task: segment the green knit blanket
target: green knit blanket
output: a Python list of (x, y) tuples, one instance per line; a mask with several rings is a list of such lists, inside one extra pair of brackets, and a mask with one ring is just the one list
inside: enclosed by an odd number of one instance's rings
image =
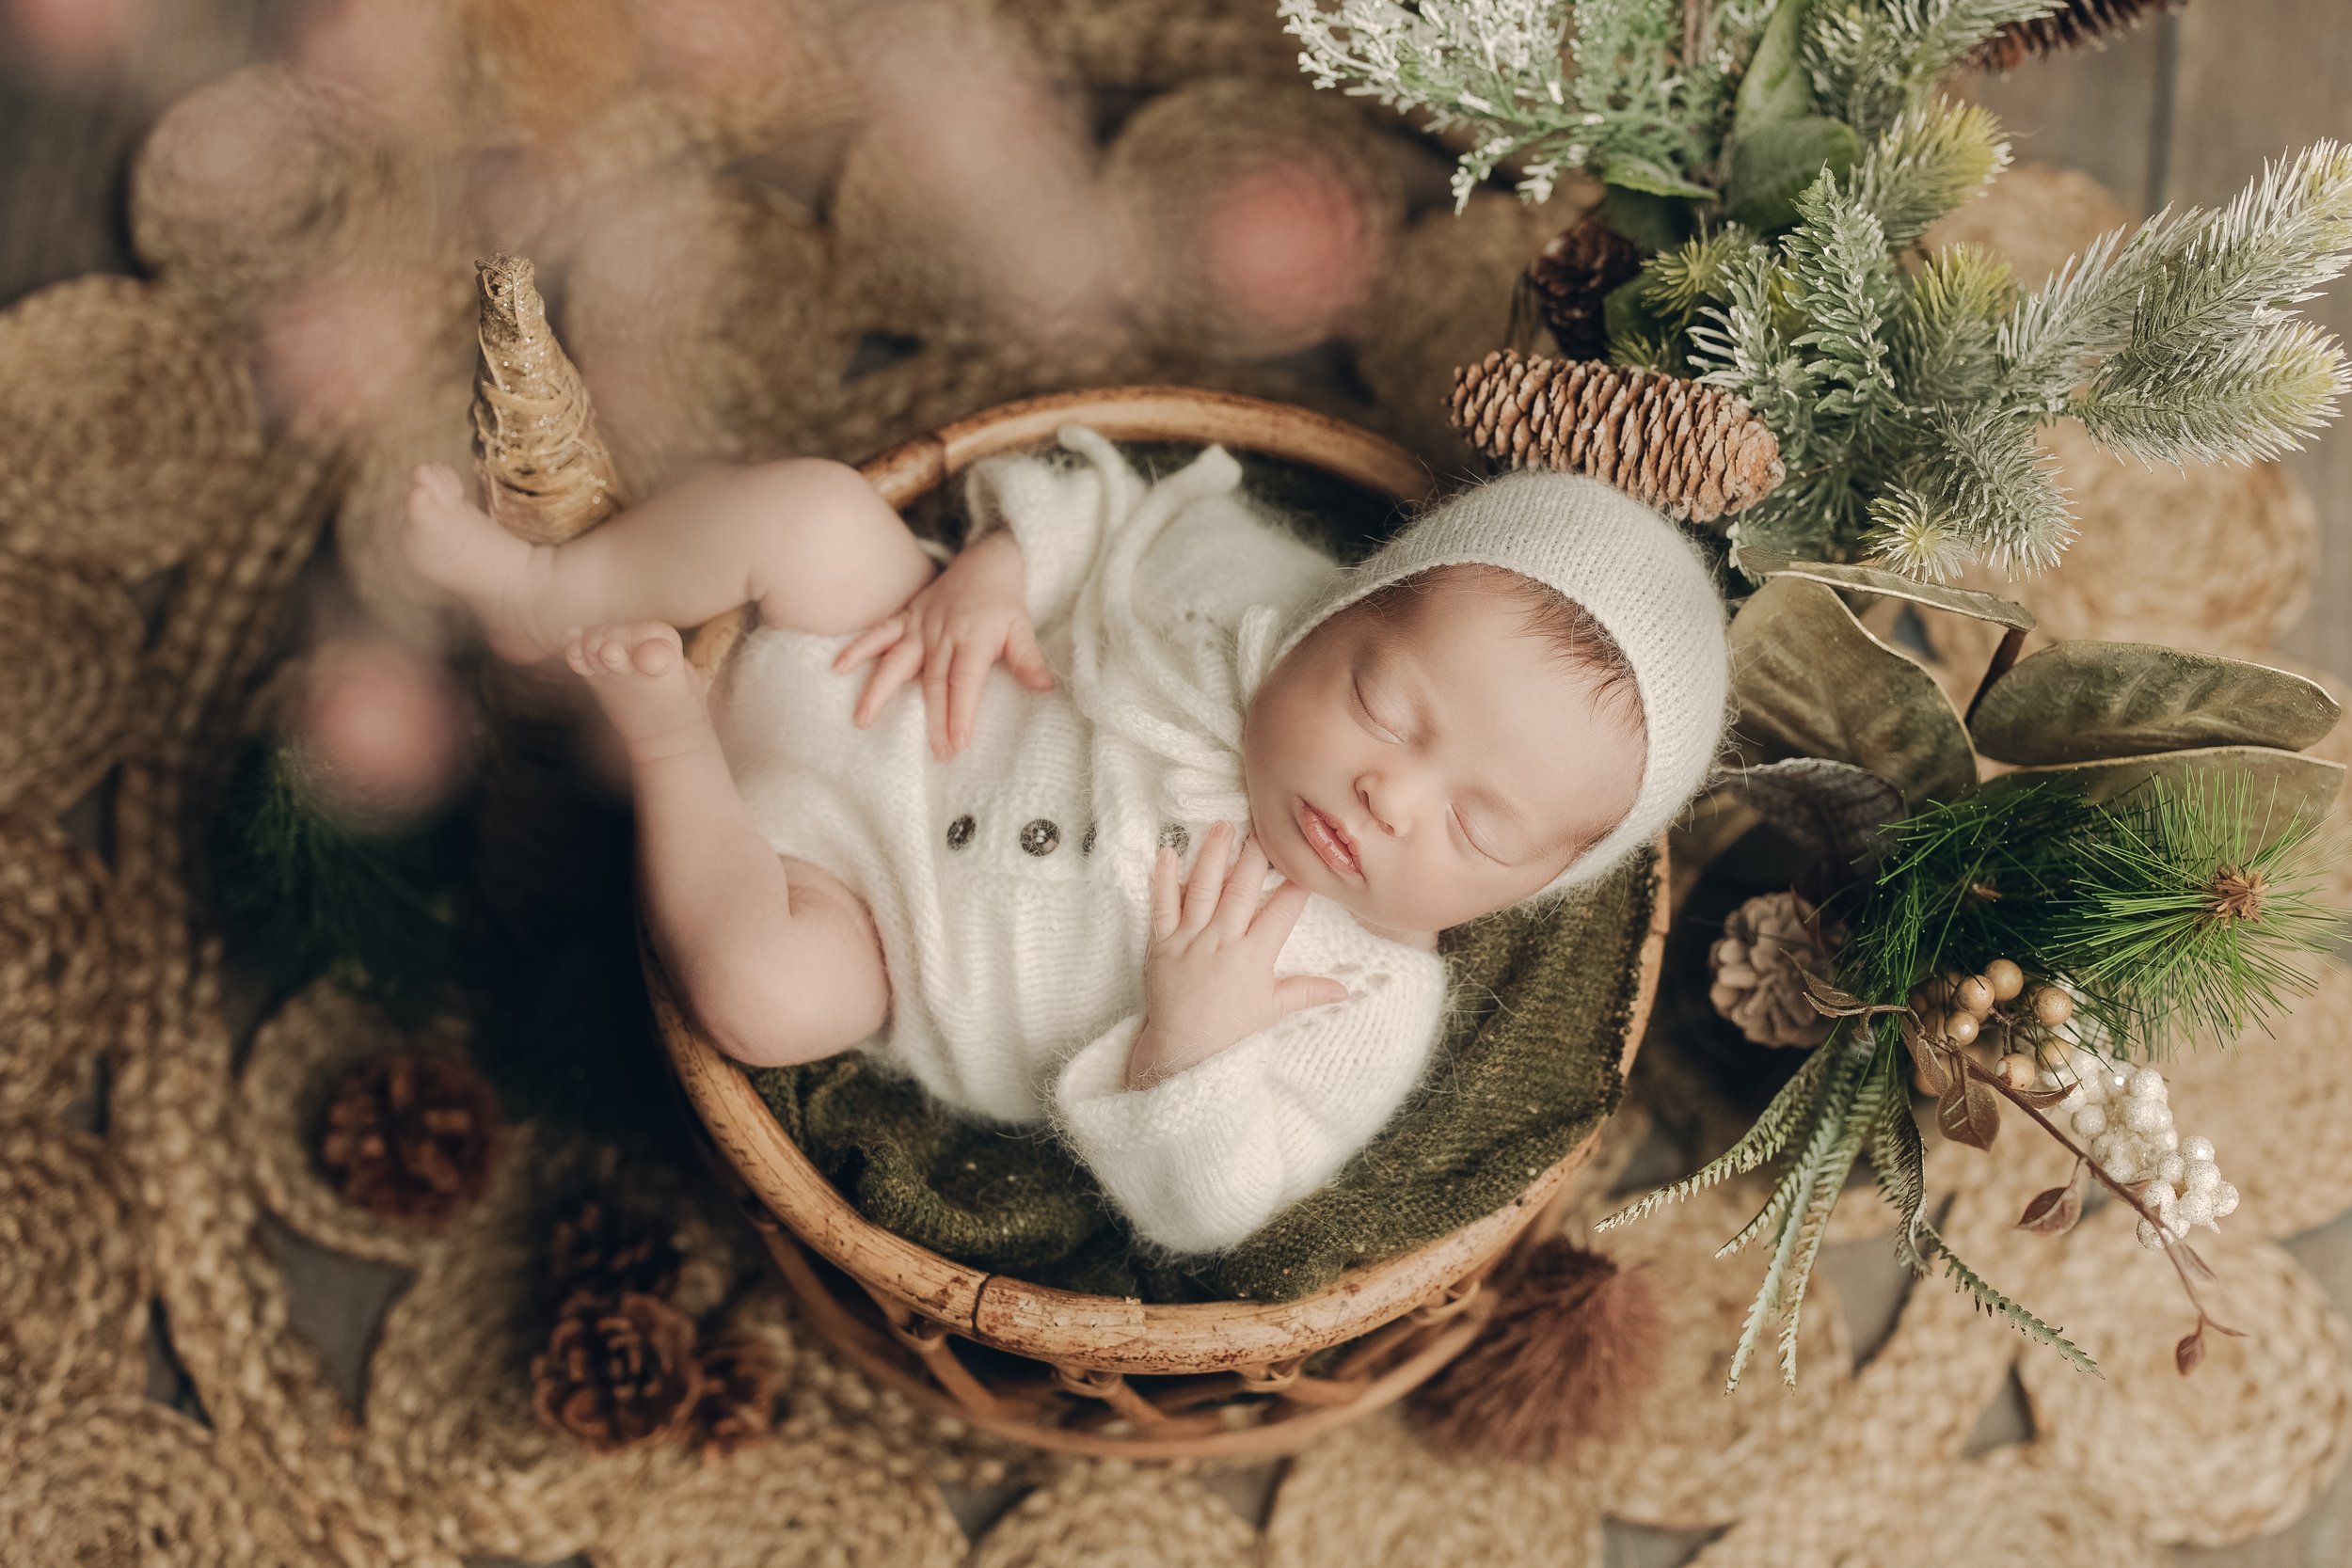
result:
[(1431, 1242), (1511, 1201), (1614, 1109), (1623, 1087), (1617, 1065), (1637, 992), (1641, 946), (1651, 918), (1654, 879), (1648, 856), (1622, 871), (1540, 911), (1501, 913), (1448, 933), (1443, 948), (1451, 976), (1450, 1023), (1421, 1089), (1329, 1184), (1282, 1212), (1233, 1250), (1179, 1267), (1136, 1244), (1088, 1173), (1044, 1131), (1010, 1132), (968, 1121), (932, 1101), (917, 1085), (856, 1052), (798, 1068), (753, 1070), (751, 1078), (785, 1130), (866, 1218), (929, 1249), (977, 1268), (1084, 1292), (1165, 1301), (1295, 1298), (1326, 1288), (1344, 1270)]

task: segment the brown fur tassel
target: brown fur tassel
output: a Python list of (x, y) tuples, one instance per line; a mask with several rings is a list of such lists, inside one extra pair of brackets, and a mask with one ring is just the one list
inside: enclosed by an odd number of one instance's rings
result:
[(1537, 1245), (1481, 1338), (1415, 1395), (1414, 1413), (1423, 1437), (1441, 1447), (1457, 1445), (1508, 1459), (1565, 1464), (1588, 1441), (1607, 1442), (1622, 1434), (1659, 1373), (1663, 1328), (1654, 1296), (1640, 1270), (1623, 1271), (1609, 1257), (1555, 1237)]

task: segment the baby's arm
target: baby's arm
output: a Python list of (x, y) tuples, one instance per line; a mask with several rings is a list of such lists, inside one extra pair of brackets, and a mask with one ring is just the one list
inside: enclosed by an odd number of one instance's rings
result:
[[(1197, 869), (1174, 928), (1181, 938), (1205, 895), (1214, 911), (1192, 937), (1248, 954), (1248, 966), (1147, 965), (1147, 1015), (1128, 1020), (1074, 1054), (1056, 1082), (1056, 1115), (1067, 1138), (1142, 1238), (1180, 1253), (1206, 1253), (1232, 1247), (1329, 1180), (1388, 1120), (1419, 1079), (1437, 1037), (1444, 999), (1442, 972), (1432, 958), (1424, 971), (1390, 975), (1351, 995), (1327, 978), (1274, 975), (1272, 965), (1297, 909), (1282, 910), (1288, 889), (1258, 906), (1265, 864), (1262, 859), (1214, 886)], [(1171, 950), (1164, 894), (1154, 911), (1154, 955)], [(1222, 847), (1204, 847), (1202, 860), (1222, 868)], [(1320, 1007), (1312, 1017), (1284, 1022), (1300, 1007)], [(1232, 913), (1234, 904), (1257, 913), (1252, 924)]]
[(781, 860), (760, 835), (731, 778), (696, 675), (685, 660), (675, 629), (657, 623), (595, 630), (570, 640), (566, 662), (587, 681), (621, 736), (630, 757), (644, 911), (652, 942), (689, 1012), (726, 1054), (755, 1066), (788, 1065), (832, 1054), (871, 1036), (885, 1021), (889, 994), (879, 939), (863, 906), (839, 881), (811, 866)]

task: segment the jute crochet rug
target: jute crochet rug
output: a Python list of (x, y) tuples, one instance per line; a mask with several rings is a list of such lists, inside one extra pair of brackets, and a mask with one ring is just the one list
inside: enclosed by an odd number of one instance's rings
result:
[[(1343, 102), (1307, 93), (1257, 6), (1012, 1), (938, 13), (971, 36), (850, 37), (811, 6), (777, 35), (745, 8), (663, 74), (632, 65), (628, 6), (580, 4), (549, 30), (518, 0), (388, 7), (431, 68), (397, 91), (276, 65), (224, 76), (167, 113), (131, 171), (131, 230), (151, 277), (80, 279), (0, 312), (0, 623), (14, 677), (0, 706), (0, 1538), (10, 1564), (342, 1565), (585, 1558), (599, 1566), (1599, 1563), (1606, 1522), (1712, 1536), (1610, 1535), (1620, 1560), (1731, 1564), (2132, 1565), (2280, 1528), (2332, 1481), (2352, 1441), (2352, 1351), (2343, 1320), (2280, 1241), (2352, 1206), (2352, 971), (2330, 969), (2320, 994), (2228, 1071), (2183, 1063), (2177, 1102), (2222, 1148), (2246, 1202), (2214, 1258), (2240, 1327), (2187, 1383), (2168, 1370), (2183, 1313), (2110, 1212), (2057, 1243), (2011, 1228), (2026, 1196), (2060, 1175), (2016, 1129), (1993, 1158), (1939, 1148), (1931, 1167), (1954, 1247), (2096, 1349), (2108, 1380), (2072, 1373), (1934, 1283), (1914, 1290), (1886, 1331), (1816, 1289), (1800, 1386), (1717, 1389), (1754, 1271), (1709, 1258), (1757, 1196), (1727, 1190), (1595, 1243), (1648, 1269), (1670, 1332), (1663, 1377), (1627, 1436), (1565, 1468), (1516, 1466), (1431, 1451), (1392, 1411), (1254, 1471), (1045, 1460), (918, 1412), (836, 1360), (805, 1333), (711, 1189), (553, 1097), (509, 1104), (479, 1177), (443, 1216), (394, 1220), (354, 1205), (321, 1170), (321, 1118), (342, 1073), (395, 1051), (468, 1052), (467, 1024), (397, 1017), (322, 981), (278, 998), (224, 956), (199, 842), (230, 758), (264, 714), (297, 609), (346, 593), (377, 623), (429, 641), (449, 626), (402, 566), (391, 529), (411, 464), (465, 460), (470, 258), (495, 245), (538, 254), (631, 483), (644, 490), (705, 459), (812, 451), (849, 457), (1014, 394), (1120, 380), (1185, 380), (1303, 400), (1394, 435), (1443, 470), (1464, 462), (1438, 411), (1451, 366), (1494, 346), (1518, 266), (1591, 193), (1530, 210), (1492, 193), (1448, 212), (1441, 156)], [(548, 1215), (583, 1190), (660, 1215), (676, 1257), (667, 1300), (760, 1365), (762, 1442), (596, 1452), (534, 1413), (532, 1356), (547, 1345)], [(2090, 483), (2080, 551), (2025, 595), (2059, 634), (2128, 637), (2159, 616), (2168, 641), (2259, 653), (2295, 615), (2314, 541), (2309, 506), (2277, 468)], [(1311, 168), (1328, 277), (1306, 298), (1211, 288), (1185, 242), (1231, 215), (1176, 218), (1258, 175)], [(887, 51), (903, 86), (954, 57), (990, 61), (991, 121), (1023, 128), (1003, 156), (1032, 172), (1011, 212), (971, 200), (928, 121), (875, 108), (871, 65)], [(2069, 225), (2100, 228), (2095, 191), (2026, 168), (1968, 219), (1982, 239), (2044, 247)], [(1861, 1194), (1842, 1208), (1832, 1275), (1856, 1281), (1879, 1211)], [(2017, 1371), (2031, 1435), (1979, 1451), (1980, 1418)], [(1643, 1130), (1633, 1111), (1570, 1227), (1588, 1224)], [(1971, 680), (1969, 629), (1929, 624), (1941, 675)], [(357, 1291), (389, 1304), (375, 1324), (315, 1310)], [(1271, 363), (1248, 356), (1265, 344), (1344, 346)], [(529, 808), (500, 846), (528, 864)]]

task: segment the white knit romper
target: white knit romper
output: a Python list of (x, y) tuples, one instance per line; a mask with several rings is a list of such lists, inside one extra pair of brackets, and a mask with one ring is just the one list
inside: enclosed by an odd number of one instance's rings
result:
[(893, 994), (889, 1024), (863, 1048), (913, 1077), (952, 1108), (1014, 1127), (1050, 1124), (1071, 1145), (1145, 1241), (1180, 1254), (1224, 1250), (1329, 1180), (1385, 1123), (1420, 1081), (1440, 1029), (1446, 976), (1436, 955), (1370, 934), (1335, 903), (1313, 897), (1280, 955), (1279, 973), (1330, 974), (1350, 988), (1349, 1000), (1301, 1012), (1148, 1090), (1123, 1088), (1125, 1059), (1142, 1020), (1149, 872), (1158, 845), (1196, 846), (1215, 820), (1247, 824), (1238, 761), (1242, 714), (1284, 622), (1332, 580), (1334, 564), (1256, 510), (1238, 490), (1239, 466), (1214, 447), (1183, 470), (1149, 485), (1092, 432), (1067, 430), (1062, 442), (1078, 459), (997, 458), (974, 470), (968, 492), (974, 533), (1009, 527), (1023, 547), (1030, 611), (1058, 689), (1036, 694), (998, 668), (987, 677), (970, 746), (945, 764), (931, 760), (920, 690), (902, 689), (864, 732), (850, 721), (867, 672), (834, 674), (831, 661), (848, 640), (761, 627), (745, 639), (716, 703), (737, 785), (771, 845), (836, 874), (867, 903), (881, 935)]

